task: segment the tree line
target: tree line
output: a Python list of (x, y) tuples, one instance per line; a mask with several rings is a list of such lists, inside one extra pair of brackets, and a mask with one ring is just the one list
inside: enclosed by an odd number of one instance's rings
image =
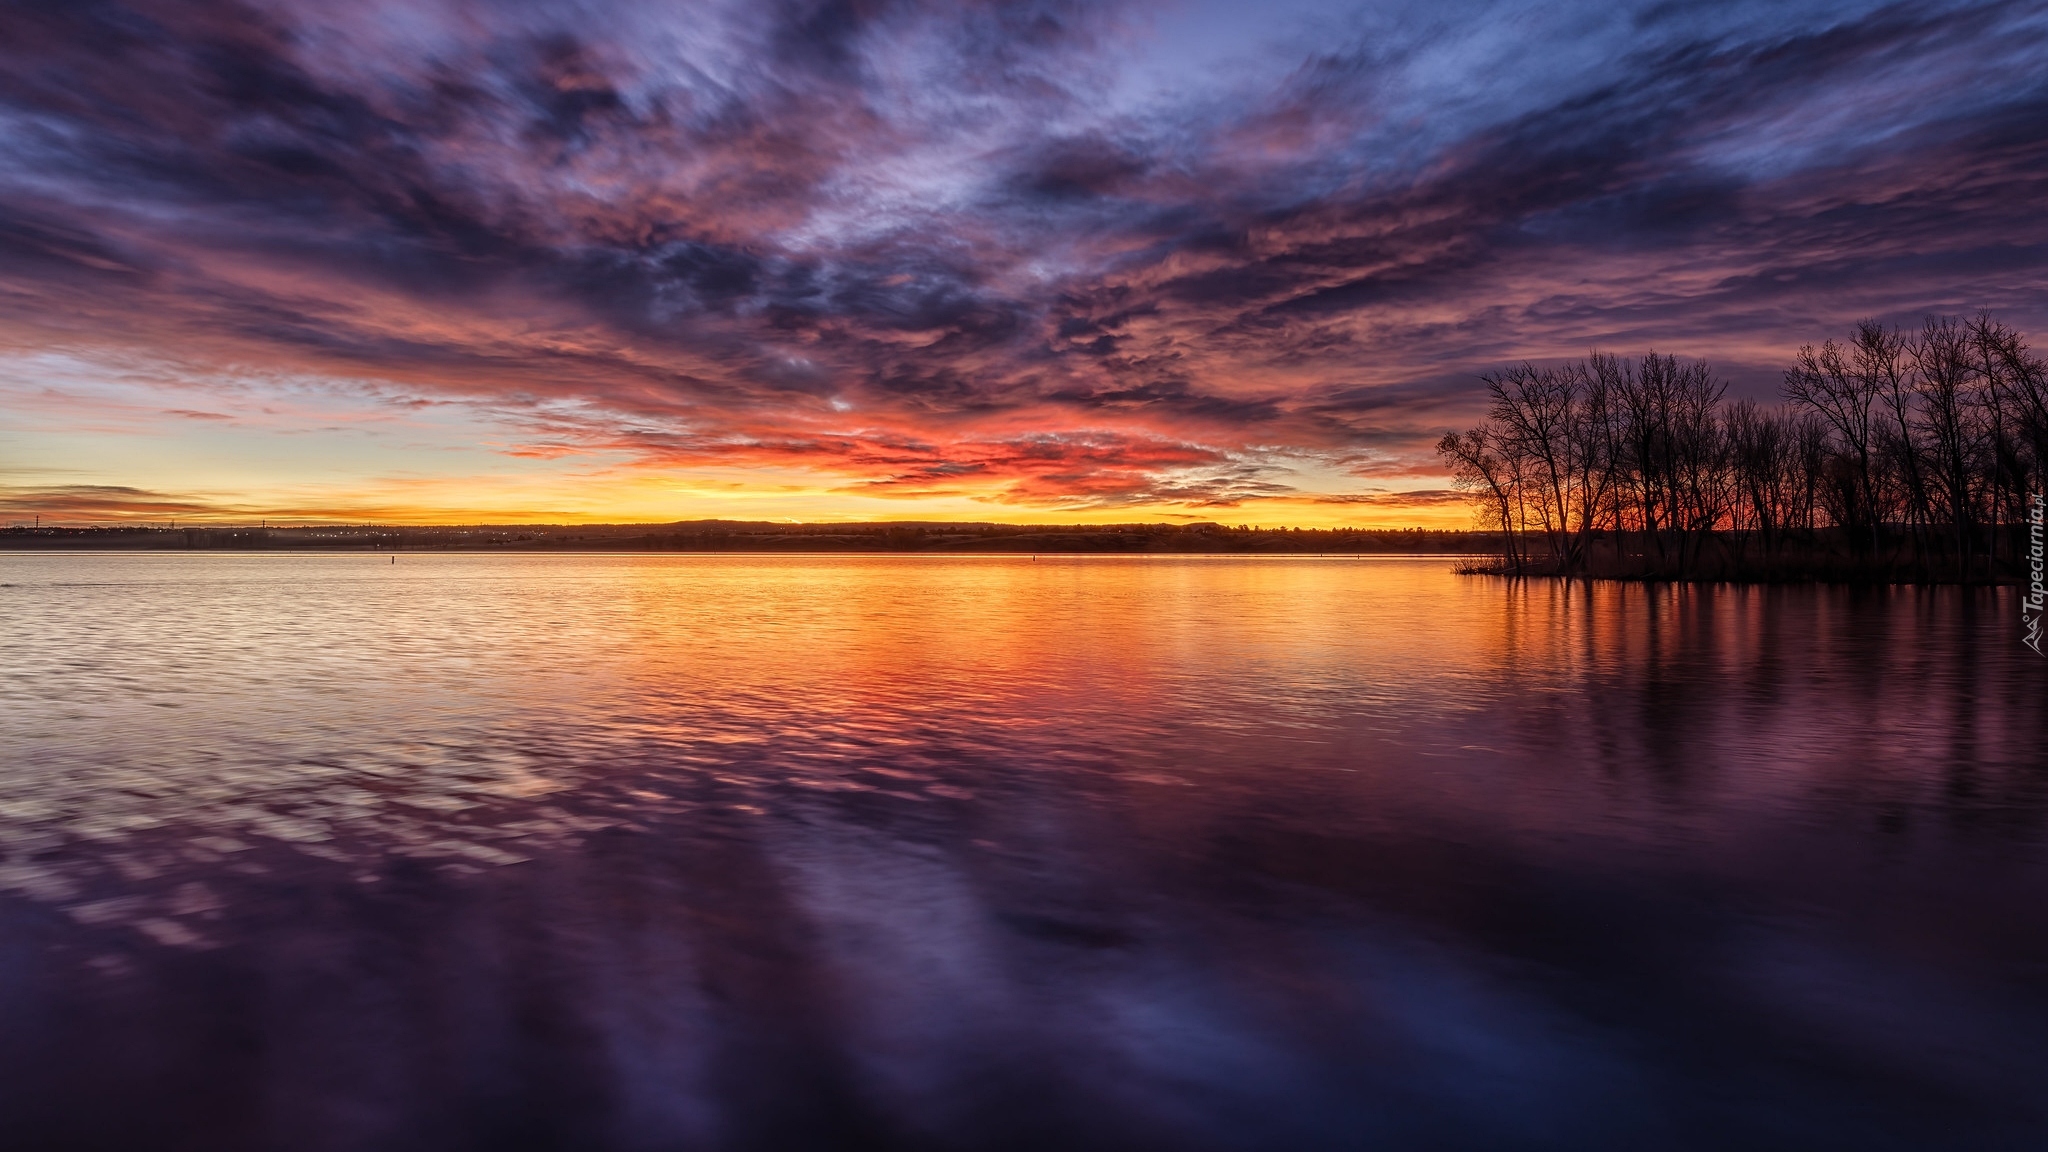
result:
[(162, 526), (0, 528), (0, 550), (185, 550), (189, 549), (484, 552), (923, 553), (1093, 554), (1098, 553), (1355, 555), (1374, 554), (1453, 554), (1481, 559), (1499, 550), (1495, 534), (1421, 529), (1314, 529), (1216, 524), (1131, 523), (1098, 525), (1019, 525), (988, 523), (906, 522), (805, 524), (714, 520), (651, 524), (480, 526), (341, 526), (171, 528)]
[(1599, 352), (1558, 366), (1515, 365), (1483, 375), (1491, 401), (1480, 426), (1444, 437), (1437, 447), (1483, 527), (1504, 539), (1501, 569), (1506, 572), (1686, 578), (1859, 578), (1929, 582), (1990, 580), (2013, 573), (2028, 552), (2029, 495), (2040, 492), (2048, 459), (2048, 366), (2019, 331), (1985, 314), (1974, 318), (1930, 317), (1914, 332), (1864, 319), (1843, 339), (1804, 346), (1784, 373), (1781, 404), (1726, 399), (1727, 385), (1706, 362), (1650, 353), (1637, 362)]

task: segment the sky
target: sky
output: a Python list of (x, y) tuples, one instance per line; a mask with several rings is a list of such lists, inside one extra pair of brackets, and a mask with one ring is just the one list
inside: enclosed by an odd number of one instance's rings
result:
[(2048, 3), (1553, 0), (1518, 2), (720, 0), (0, 0), (0, 522), (520, 522), (936, 520), (1464, 527), (1470, 520), (1432, 445), (1483, 414), (1482, 372), (1512, 361), (1653, 350), (1709, 360), (1740, 395), (1770, 399), (1792, 353), (1869, 315), (1895, 322), (1984, 310), (2048, 340)]

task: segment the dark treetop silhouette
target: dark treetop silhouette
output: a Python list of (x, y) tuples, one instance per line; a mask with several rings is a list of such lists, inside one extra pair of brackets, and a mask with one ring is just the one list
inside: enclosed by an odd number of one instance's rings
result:
[(1995, 580), (2016, 572), (2027, 553), (2031, 495), (2039, 492), (2048, 450), (2048, 368), (2019, 332), (1985, 314), (1969, 320), (1931, 316), (1911, 335), (1869, 319), (1856, 324), (1846, 341), (1803, 346), (1784, 378), (1785, 405), (1773, 409), (1745, 400), (1725, 402), (1725, 384), (1706, 363), (1651, 353), (1637, 363), (1599, 352), (1552, 368), (1524, 363), (1485, 375), (1492, 401), (1488, 419), (1468, 432), (1446, 435), (1437, 447), (1484, 525), (1503, 539), (1500, 572), (1657, 578), (1852, 579), (1923, 582)]

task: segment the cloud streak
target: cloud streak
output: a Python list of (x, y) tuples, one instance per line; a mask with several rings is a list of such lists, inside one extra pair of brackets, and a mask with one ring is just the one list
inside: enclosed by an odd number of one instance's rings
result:
[[(1360, 507), (1357, 477), (1406, 477), (1421, 507), (1440, 488), (1426, 445), (1472, 414), (1472, 373), (1502, 359), (1650, 346), (1713, 356), (1748, 390), (1763, 390), (1786, 351), (1859, 315), (1992, 308), (2037, 331), (2048, 314), (2048, 18), (2029, 4), (1435, 4), (1324, 12), (1312, 35), (1245, 54), (1220, 87), (1156, 47), (1160, 25), (1198, 14), (1168, 7), (1038, 2), (583, 3), (0, 1), (0, 338), (17, 349), (166, 358), (244, 398), (283, 377), (466, 412), (484, 441), (521, 460), (596, 456), (665, 475), (700, 468), (799, 470), (824, 490), (1050, 510), (1234, 507), (1268, 501)], [(215, 424), (221, 414), (183, 394), (160, 405), (167, 425)], [(1133, 96), (1122, 69), (1149, 50), (1170, 81)]]

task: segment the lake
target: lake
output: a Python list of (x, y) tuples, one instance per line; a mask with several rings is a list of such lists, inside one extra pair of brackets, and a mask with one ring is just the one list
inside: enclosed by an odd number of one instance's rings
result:
[(1591, 585), (1454, 575), (1446, 558), (8, 554), (0, 555), (0, 1106), (11, 1147), (97, 1149), (1254, 1149), (2040, 1148), (2048, 1141), (2048, 663), (2021, 646), (2014, 590)]

